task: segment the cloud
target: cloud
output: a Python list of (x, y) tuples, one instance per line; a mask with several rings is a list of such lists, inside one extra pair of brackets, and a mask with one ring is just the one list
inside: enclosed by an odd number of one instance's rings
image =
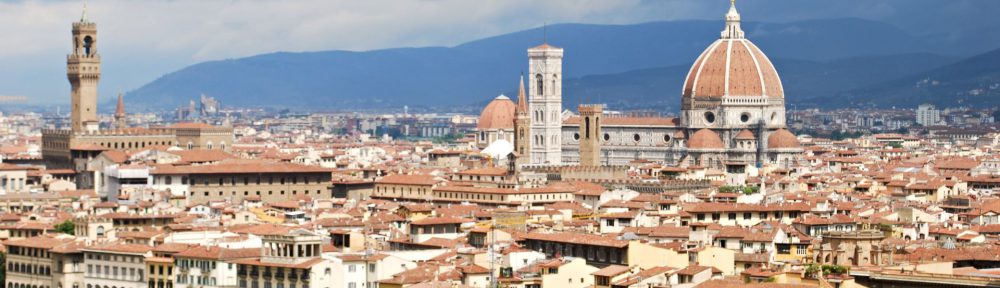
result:
[[(363, 50), (410, 46), (450, 46), (477, 39), (539, 26), (543, 23), (589, 23), (622, 24), (675, 19), (716, 19), (724, 13), (728, 0), (561, 0), (557, 1), (519, 0), (267, 0), (90, 0), (87, 16), (99, 26), (99, 50), (105, 65), (101, 91), (110, 92), (120, 89), (134, 89), (164, 74), (201, 61), (242, 57), (278, 51)], [(4, 48), (0, 50), (0, 94), (27, 95), (35, 101), (64, 103), (68, 88), (64, 76), (64, 56), (70, 49), (70, 24), (81, 17), (82, 0), (68, 1), (0, 0), (0, 35), (4, 35)], [(912, 0), (885, 0), (821, 1), (790, 0), (786, 1), (742, 1), (738, 4), (757, 21), (776, 21), (849, 16), (870, 17), (900, 17), (895, 8)], [(951, 13), (960, 15), (966, 9)]]

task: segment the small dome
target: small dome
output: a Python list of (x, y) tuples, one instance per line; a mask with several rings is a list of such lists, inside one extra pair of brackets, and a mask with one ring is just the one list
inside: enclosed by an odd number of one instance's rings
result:
[(800, 144), (796, 136), (787, 130), (782, 128), (775, 131), (768, 137), (767, 148), (800, 148)]
[(685, 139), (686, 137), (685, 133), (681, 130), (677, 130), (673, 135), (673, 138), (678, 139)]
[(738, 133), (735, 137), (736, 140), (755, 140), (756, 138), (753, 133), (749, 130), (748, 129), (744, 129)]
[(693, 134), (688, 142), (688, 149), (724, 149), (724, 145), (719, 135), (715, 132), (706, 128), (702, 128), (704, 129), (699, 130)]
[(511, 99), (504, 95), (500, 95), (493, 100), (482, 110), (477, 126), (477, 130), (506, 129), (513, 129), (516, 105)]

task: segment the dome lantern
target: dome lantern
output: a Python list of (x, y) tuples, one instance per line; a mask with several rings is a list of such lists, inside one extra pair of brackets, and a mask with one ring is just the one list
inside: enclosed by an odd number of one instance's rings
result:
[(731, 0), (731, 5), (729, 10), (725, 17), (726, 21), (726, 25), (725, 29), (721, 33), (721, 39), (744, 39), (744, 33), (740, 26), (741, 19), (739, 14), (735, 6), (735, 0)]

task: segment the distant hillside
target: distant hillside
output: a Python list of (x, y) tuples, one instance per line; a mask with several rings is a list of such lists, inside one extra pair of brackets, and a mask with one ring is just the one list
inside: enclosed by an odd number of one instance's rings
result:
[[(361, 52), (333, 51), (298, 53), (274, 53), (244, 58), (200, 63), (168, 74), (128, 94), (129, 106), (139, 109), (176, 107), (203, 93), (218, 98), (226, 105), (250, 107), (272, 106), (331, 109), (344, 109), (364, 107), (440, 107), (482, 103), (500, 93), (513, 91), (519, 74), (527, 68), (526, 49), (542, 42), (539, 28), (474, 41), (454, 47), (403, 48)], [(672, 104), (688, 65), (716, 38), (723, 25), (720, 21), (676, 21), (625, 25), (560, 24), (548, 26), (549, 43), (566, 48), (564, 71), (566, 79), (566, 98), (585, 97), (612, 102), (630, 99)], [(870, 84), (867, 80), (903, 75), (934, 66), (947, 57), (915, 58), (916, 64), (892, 58), (925, 53), (948, 55), (946, 47), (964, 39), (939, 40), (912, 36), (888, 24), (860, 19), (833, 19), (782, 23), (744, 23), (750, 38), (773, 59), (806, 59), (777, 65), (784, 78), (790, 100), (841, 91), (840, 86), (855, 88), (857, 83)], [(866, 71), (872, 61), (889, 63), (900, 69), (879, 66)], [(837, 59), (856, 59), (854, 63), (842, 62)], [(841, 83), (828, 79), (842, 77)]]
[(924, 103), (931, 103), (941, 106), (960, 106), (987, 107), (1000, 105), (1000, 48), (989, 52), (971, 57), (939, 68), (909, 73), (904, 76), (844, 91), (831, 96), (803, 101), (808, 105), (844, 107), (869, 107), (873, 106), (886, 107), (912, 107)]
[[(775, 58), (771, 59), (782, 78), (787, 98), (792, 99), (820, 98), (834, 95), (847, 90), (855, 89), (895, 79), (900, 75), (939, 67), (952, 62), (955, 58), (923, 53), (872, 57), (863, 57), (821, 62)], [(676, 112), (679, 108), (681, 87), (691, 65), (683, 64), (674, 66), (639, 70), (607, 75), (595, 75), (569, 79), (564, 85), (566, 107), (573, 107), (580, 103), (606, 103), (614, 107), (633, 109), (649, 109), (656, 108), (668, 112)]]

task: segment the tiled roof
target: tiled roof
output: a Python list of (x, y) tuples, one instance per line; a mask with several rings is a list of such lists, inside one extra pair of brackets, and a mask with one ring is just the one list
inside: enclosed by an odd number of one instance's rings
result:
[(331, 173), (333, 170), (316, 166), (308, 166), (297, 164), (281, 162), (249, 161), (237, 161), (239, 162), (198, 165), (183, 166), (165, 165), (157, 165), (149, 172), (154, 175), (165, 174), (233, 174), (256, 173)]
[(525, 235), (524, 238), (527, 239), (555, 242), (581, 244), (600, 246), (606, 246), (610, 247), (623, 248), (628, 246), (628, 241), (618, 240), (613, 237), (589, 234), (565, 232), (555, 233), (542, 233), (532, 232)]

